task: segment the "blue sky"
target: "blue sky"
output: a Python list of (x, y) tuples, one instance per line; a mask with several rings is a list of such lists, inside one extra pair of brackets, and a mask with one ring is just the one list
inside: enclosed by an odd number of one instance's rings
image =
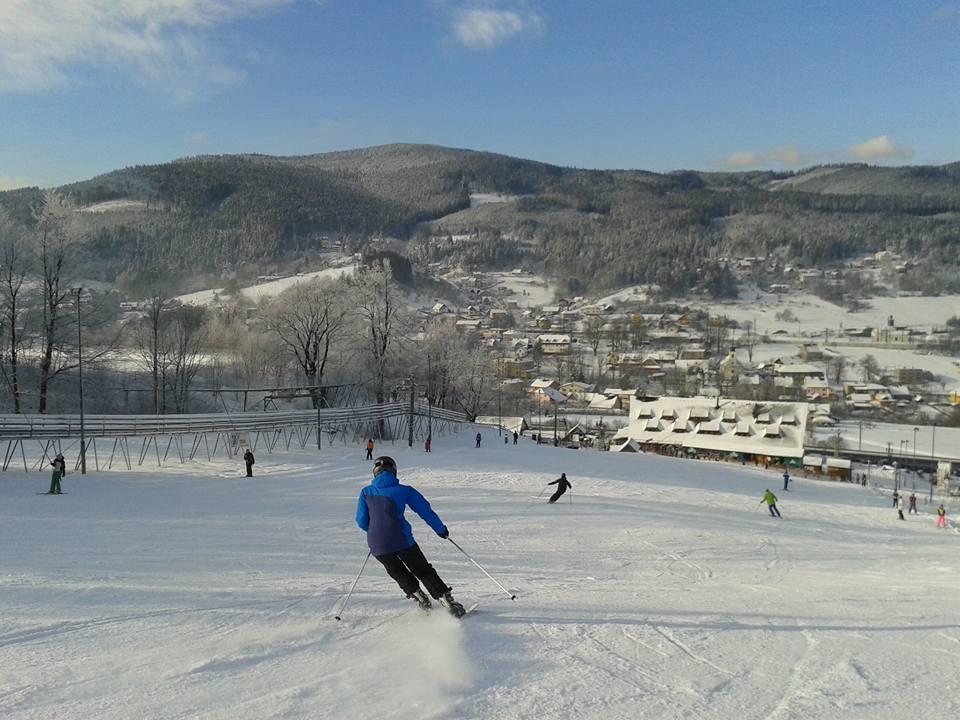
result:
[(862, 161), (879, 164), (944, 163), (960, 160), (960, 2), (819, 1), (568, 0), (0, 0), (0, 188), (66, 183), (129, 165), (163, 162), (188, 155), (249, 152), (297, 155), (397, 142), (429, 143), (497, 152), (563, 165), (598, 168), (699, 169), (798, 168), (825, 162)]

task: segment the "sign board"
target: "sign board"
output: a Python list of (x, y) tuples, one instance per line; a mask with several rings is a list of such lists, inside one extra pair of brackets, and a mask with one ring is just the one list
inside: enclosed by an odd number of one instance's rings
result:
[(234, 432), (230, 434), (230, 439), (231, 445), (235, 448), (244, 447), (248, 447), (248, 439), (246, 433)]

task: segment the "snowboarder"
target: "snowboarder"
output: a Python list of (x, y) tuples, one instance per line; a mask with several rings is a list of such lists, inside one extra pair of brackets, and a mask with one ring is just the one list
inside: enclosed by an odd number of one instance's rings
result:
[(252, 477), (252, 468), (255, 462), (254, 453), (248, 448), (243, 455), (243, 459), (245, 464), (246, 472), (246, 477)]
[(916, 495), (913, 492), (909, 497), (909, 503), (908, 514), (911, 513), (918, 514), (917, 501)]
[(519, 435), (515, 430), (513, 433), (513, 444), (516, 445), (518, 444), (518, 439)]
[(62, 494), (61, 489), (61, 479), (66, 475), (65, 466), (65, 461), (63, 455), (58, 453), (54, 459), (50, 464), (54, 469), (52, 474), (50, 488), (47, 494)]
[(767, 488), (759, 504), (766, 502), (771, 515), (780, 518), (782, 517), (776, 505), (777, 499), (775, 495)]
[[(431, 607), (430, 596), (457, 618), (465, 614), (464, 606), (454, 599), (451, 588), (440, 578), (415, 541), (411, 527), (404, 517), (404, 510), (408, 506), (415, 512), (443, 539), (450, 537), (448, 530), (423, 495), (414, 488), (398, 483), (396, 462), (386, 455), (375, 459), (373, 467), (373, 481), (360, 492), (356, 513), (356, 524), (366, 532), (369, 551), (385, 568), (389, 576), (395, 580), (408, 598), (413, 599), (424, 611)], [(429, 598), (420, 587), (420, 581), (425, 585)]]
[(901, 521), (905, 519), (903, 512), (904, 504), (903, 496), (902, 495), (898, 497), (897, 504), (898, 517)]
[(561, 476), (556, 480), (549, 483), (547, 485), (558, 485), (557, 489), (549, 499), (547, 503), (555, 503), (566, 491), (568, 487), (572, 487), (572, 484), (567, 479), (565, 473), (561, 473)]
[(374, 443), (372, 439), (373, 438), (369, 438), (366, 445), (366, 460), (373, 460)]
[(425, 452), (430, 453), (432, 450), (432, 435), (428, 435), (426, 439), (424, 444)]
[(941, 527), (946, 528), (945, 511), (945, 506), (941, 503), (937, 509), (937, 513), (938, 517), (937, 522), (937, 528)]
[(893, 491), (892, 500), (892, 507), (896, 508), (898, 503), (899, 495), (898, 491), (896, 489)]
[(789, 472), (785, 470), (783, 474), (783, 491), (789, 491), (789, 487), (790, 477)]
[(476, 435), (476, 448), (480, 448), (481, 446), (481, 441), (482, 437), (480, 432), (479, 431)]

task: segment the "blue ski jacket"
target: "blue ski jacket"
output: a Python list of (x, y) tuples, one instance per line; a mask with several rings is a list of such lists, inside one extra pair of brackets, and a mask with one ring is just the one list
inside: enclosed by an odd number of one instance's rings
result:
[(446, 528), (427, 500), (415, 488), (400, 484), (393, 472), (385, 470), (376, 475), (371, 483), (360, 492), (356, 514), (357, 525), (366, 532), (369, 549), (375, 557), (404, 550), (416, 544), (411, 527), (404, 517), (404, 510), (407, 505), (422, 518), (438, 535), (443, 536)]

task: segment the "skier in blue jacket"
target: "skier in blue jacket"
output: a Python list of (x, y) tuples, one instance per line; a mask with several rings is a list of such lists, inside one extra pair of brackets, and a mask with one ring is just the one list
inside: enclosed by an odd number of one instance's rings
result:
[(414, 599), (423, 610), (431, 608), (430, 598), (421, 590), (420, 581), (424, 584), (428, 593), (452, 614), (460, 618), (465, 612), (463, 606), (453, 598), (452, 592), (425, 557), (414, 539), (411, 527), (403, 515), (407, 505), (415, 512), (443, 539), (450, 537), (448, 530), (423, 496), (413, 487), (400, 484), (396, 476), (397, 470), (395, 460), (384, 455), (374, 461), (372, 482), (360, 492), (356, 514), (357, 525), (367, 533), (367, 541), (371, 554), (380, 562), (409, 598)]

